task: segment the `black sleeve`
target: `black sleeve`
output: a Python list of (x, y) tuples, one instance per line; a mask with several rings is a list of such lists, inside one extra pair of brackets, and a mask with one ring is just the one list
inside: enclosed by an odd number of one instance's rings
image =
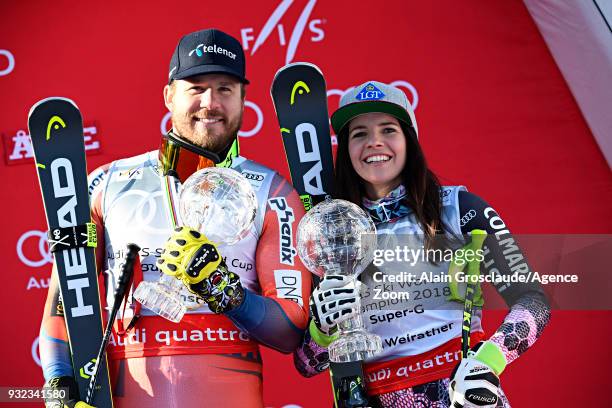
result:
[[(484, 242), (483, 248), (484, 252), (484, 260), (481, 267), (481, 273), (505, 275), (526, 274), (531, 271), (526, 259), (514, 238), (502, 219), (495, 210), (477, 195), (464, 191), (460, 191), (458, 198), (461, 217), (460, 222), (461, 230), (464, 235), (475, 229), (480, 229), (486, 231), (488, 235)], [(527, 295), (539, 298), (548, 305), (543, 289), (538, 282), (514, 283), (501, 282), (493, 285), (511, 308), (521, 297)]]

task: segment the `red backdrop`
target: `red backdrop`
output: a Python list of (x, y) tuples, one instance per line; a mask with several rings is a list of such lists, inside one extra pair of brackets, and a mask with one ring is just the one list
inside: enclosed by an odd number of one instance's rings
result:
[[(337, 106), (339, 94), (350, 86), (373, 78), (402, 86), (415, 106), (420, 137), (430, 163), (445, 184), (463, 184), (497, 208), (515, 233), (611, 233), (612, 183), (610, 171), (525, 6), (517, 1), (436, 2), (388, 1), (375, 3), (350, 1), (216, 2), (184, 0), (180, 3), (31, 1), (0, 3), (0, 132), (3, 142), (0, 207), (4, 214), (2, 248), (2, 321), (0, 386), (40, 385), (42, 377), (35, 346), (50, 267), (37, 233), (46, 228), (33, 161), (27, 157), (26, 117), (31, 104), (49, 95), (73, 98), (82, 110), (89, 140), (88, 168), (157, 147), (167, 117), (161, 94), (171, 53), (181, 34), (207, 27), (218, 27), (240, 39), (247, 53), (248, 88), (246, 113), (241, 142), (243, 153), (289, 176), (268, 89), (275, 71), (290, 60), (317, 63), (327, 78), (330, 112)], [(510, 366), (502, 378), (503, 387), (515, 407), (552, 406), (603, 406), (611, 356), (608, 346), (612, 320), (610, 312), (554, 312), (550, 324), (534, 348)], [(327, 375), (305, 381), (296, 374), (289, 357), (265, 350), (265, 396), (268, 407), (327, 407), (331, 400)], [(500, 312), (488, 312), (484, 327), (494, 331), (504, 314)], [(262, 37), (266, 26), (273, 27), (268, 37)]]

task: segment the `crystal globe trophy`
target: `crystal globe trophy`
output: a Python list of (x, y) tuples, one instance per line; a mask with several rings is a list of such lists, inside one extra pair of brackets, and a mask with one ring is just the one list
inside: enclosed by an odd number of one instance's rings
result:
[[(254, 221), (257, 209), (257, 202), (255, 194), (249, 182), (238, 172), (228, 168), (210, 167), (198, 171), (189, 177), (181, 187), (179, 202), (179, 212), (181, 224), (197, 230), (203, 234), (211, 241), (217, 244), (231, 245), (246, 236)], [(134, 293), (134, 298), (146, 308), (167, 319), (179, 323), (189, 307), (180, 295), (187, 290), (181, 280), (163, 273), (157, 282), (141, 282)]]
[[(358, 206), (348, 201), (336, 199), (327, 199), (311, 209), (299, 223), (297, 235), (297, 247), (299, 256), (306, 267), (312, 272), (318, 275), (344, 275), (352, 278), (352, 284), (358, 287), (357, 278), (372, 260), (376, 244), (376, 228), (370, 217)], [(357, 311), (356, 315), (338, 324), (338, 338), (330, 344), (328, 349), (331, 362), (338, 363), (360, 361), (375, 355), (382, 350), (381, 338), (377, 335), (369, 333), (365, 330), (361, 313), (360, 299), (358, 297), (355, 306)]]

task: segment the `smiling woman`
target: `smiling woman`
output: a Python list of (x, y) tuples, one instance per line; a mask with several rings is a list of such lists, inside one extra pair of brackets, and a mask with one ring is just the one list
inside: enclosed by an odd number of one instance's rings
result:
[(360, 115), (350, 122), (348, 133), (349, 142), (348, 149), (351, 163), (357, 174), (366, 182), (364, 185), (367, 196), (371, 199), (379, 199), (391, 192), (393, 188), (401, 182), (401, 174), (406, 161), (406, 139), (398, 120), (389, 114), (374, 112)]
[[(415, 248), (428, 254), (424, 259), (394, 259), (389, 263), (377, 262), (360, 277), (367, 289), (360, 294), (341, 276), (326, 275), (312, 294), (310, 302), (312, 322), (294, 361), (303, 375), (310, 376), (322, 371), (337, 324), (362, 312), (369, 332), (380, 335), (383, 345), (382, 352), (365, 361), (364, 370), (370, 404), (377, 407), (424, 406), (440, 408), (469, 406), (470, 402), (481, 407), (506, 408), (510, 405), (500, 386), (499, 377), (507, 365), (528, 349), (541, 334), (549, 319), (549, 307), (539, 282), (492, 283), (511, 308), (503, 323), (493, 335), (487, 338), (481, 325), (483, 297), (454, 291), (451, 277), (464, 266), (477, 277), (479, 271), (485, 276), (515, 276), (514, 263), (505, 257), (505, 248), (495, 237), (495, 224), (490, 219), (501, 219), (487, 203), (461, 186), (441, 186), (436, 176), (429, 168), (419, 143), (416, 119), (405, 94), (397, 88), (374, 80), (357, 86), (342, 97), (339, 109), (332, 115), (331, 123), (339, 138), (335, 172), (336, 198), (346, 199), (363, 207), (375, 222), (378, 235), (392, 235), (399, 239), (409, 237)], [(394, 289), (394, 280), (393, 262), (409, 272), (436, 269), (437, 273), (421, 274), (417, 287), (410, 289), (413, 282), (396, 287), (409, 288), (411, 292)], [(482, 256), (467, 265), (458, 254), (467, 248), (474, 248), (476, 235), (483, 236), (483, 229), (488, 235)], [(430, 257), (430, 252), (437, 253), (443, 247), (447, 253), (452, 245), (451, 258)], [(357, 295), (362, 297), (362, 311), (353, 309)], [(525, 261), (523, 273), (531, 277), (530, 269)], [(476, 345), (469, 351), (470, 341)], [(466, 323), (463, 319), (466, 314), (470, 316)]]
[(429, 170), (424, 154), (418, 141), (418, 127), (413, 110), (405, 94), (397, 88), (375, 81), (370, 81), (347, 94), (343, 99), (355, 101), (341, 106), (332, 116), (331, 121), (339, 140), (336, 164), (336, 196), (360, 204), (362, 196), (371, 200), (378, 200), (390, 194), (401, 183), (408, 191), (405, 197), (423, 228), (427, 245), (432, 240), (437, 231), (441, 231), (440, 198), (440, 184), (434, 173)]

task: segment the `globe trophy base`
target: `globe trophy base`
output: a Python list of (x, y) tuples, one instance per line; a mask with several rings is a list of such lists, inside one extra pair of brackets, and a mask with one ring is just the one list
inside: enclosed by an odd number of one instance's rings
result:
[(180, 293), (182, 285), (179, 281), (173, 278), (167, 279), (163, 277), (157, 282), (141, 282), (134, 292), (134, 298), (143, 305), (142, 306), (171, 321), (177, 323), (181, 321), (187, 309), (181, 300)]
[(382, 351), (382, 342), (380, 336), (366, 332), (365, 330), (359, 330), (348, 333), (344, 333), (330, 345), (328, 350), (330, 361), (337, 363), (342, 363), (360, 361), (372, 357)]

